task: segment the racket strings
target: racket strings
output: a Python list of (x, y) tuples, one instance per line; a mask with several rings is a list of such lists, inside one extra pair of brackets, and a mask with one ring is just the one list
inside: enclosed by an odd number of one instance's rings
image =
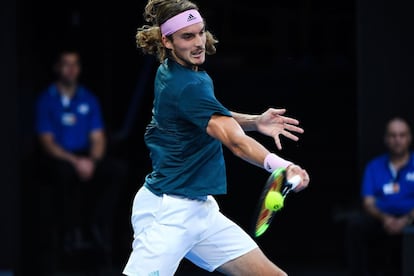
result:
[(285, 173), (284, 169), (279, 169), (272, 173), (271, 177), (268, 180), (263, 191), (262, 195), (260, 199), (261, 204), (259, 209), (257, 213), (254, 230), (255, 230), (255, 237), (261, 236), (268, 228), (275, 214), (275, 212), (266, 208), (265, 201), (266, 197), (270, 191), (283, 192), (284, 185)]

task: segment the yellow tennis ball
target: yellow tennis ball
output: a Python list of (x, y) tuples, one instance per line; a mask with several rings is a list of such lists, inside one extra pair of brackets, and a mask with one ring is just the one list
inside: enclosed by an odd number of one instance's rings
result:
[(270, 210), (275, 211), (279, 210), (282, 208), (283, 208), (284, 203), (284, 199), (281, 193), (279, 192), (273, 191), (269, 191), (265, 199), (265, 207)]

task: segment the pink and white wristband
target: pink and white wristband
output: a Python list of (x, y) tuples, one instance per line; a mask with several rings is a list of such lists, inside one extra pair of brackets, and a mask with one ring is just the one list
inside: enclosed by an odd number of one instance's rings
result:
[(200, 14), (196, 9), (192, 9), (183, 12), (169, 19), (160, 26), (161, 31), (162, 35), (167, 36), (172, 34), (179, 30), (191, 25), (198, 23), (203, 22), (203, 19)]
[(264, 163), (264, 169), (271, 173), (277, 169), (280, 168), (286, 168), (293, 163), (280, 157), (273, 153), (269, 153), (265, 158)]

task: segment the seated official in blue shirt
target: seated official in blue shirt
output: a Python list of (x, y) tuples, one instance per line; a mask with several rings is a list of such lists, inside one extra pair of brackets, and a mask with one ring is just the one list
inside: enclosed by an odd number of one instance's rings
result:
[(389, 270), (394, 275), (401, 275), (396, 271), (400, 270), (401, 233), (405, 227), (413, 223), (414, 215), (414, 155), (410, 152), (411, 136), (410, 127), (406, 120), (399, 118), (393, 118), (386, 125), (385, 142), (389, 152), (374, 159), (366, 166), (361, 191), (364, 210), (366, 215), (351, 222), (349, 229), (349, 256), (351, 275), (370, 275), (369, 261), (372, 257), (369, 249), (383, 241), (390, 240), (391, 247), (380, 251), (390, 255), (389, 257), (394, 259), (395, 266), (390, 266)]
[[(88, 246), (93, 242), (98, 242), (98, 238), (86, 240), (86, 236), (97, 236), (98, 229), (111, 229), (113, 212), (117, 198), (118, 186), (123, 180), (125, 167), (121, 162), (105, 157), (106, 145), (106, 140), (100, 106), (96, 97), (84, 87), (78, 84), (78, 79), (81, 71), (80, 58), (77, 52), (66, 51), (61, 53), (55, 66), (57, 81), (49, 86), (38, 98), (36, 112), (36, 129), (41, 144), (47, 157), (48, 172), (59, 196), (57, 212), (64, 229), (65, 249), (71, 250)], [(104, 246), (108, 247), (110, 234)]]

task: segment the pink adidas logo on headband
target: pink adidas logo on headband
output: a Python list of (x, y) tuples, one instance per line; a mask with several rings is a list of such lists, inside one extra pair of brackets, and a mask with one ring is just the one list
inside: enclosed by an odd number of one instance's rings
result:
[(179, 30), (191, 25), (198, 23), (203, 22), (203, 20), (200, 14), (197, 10), (193, 9), (192, 10), (188, 10), (181, 13), (171, 18), (161, 25), (160, 27), (162, 35), (163, 35), (167, 36), (172, 34)]

